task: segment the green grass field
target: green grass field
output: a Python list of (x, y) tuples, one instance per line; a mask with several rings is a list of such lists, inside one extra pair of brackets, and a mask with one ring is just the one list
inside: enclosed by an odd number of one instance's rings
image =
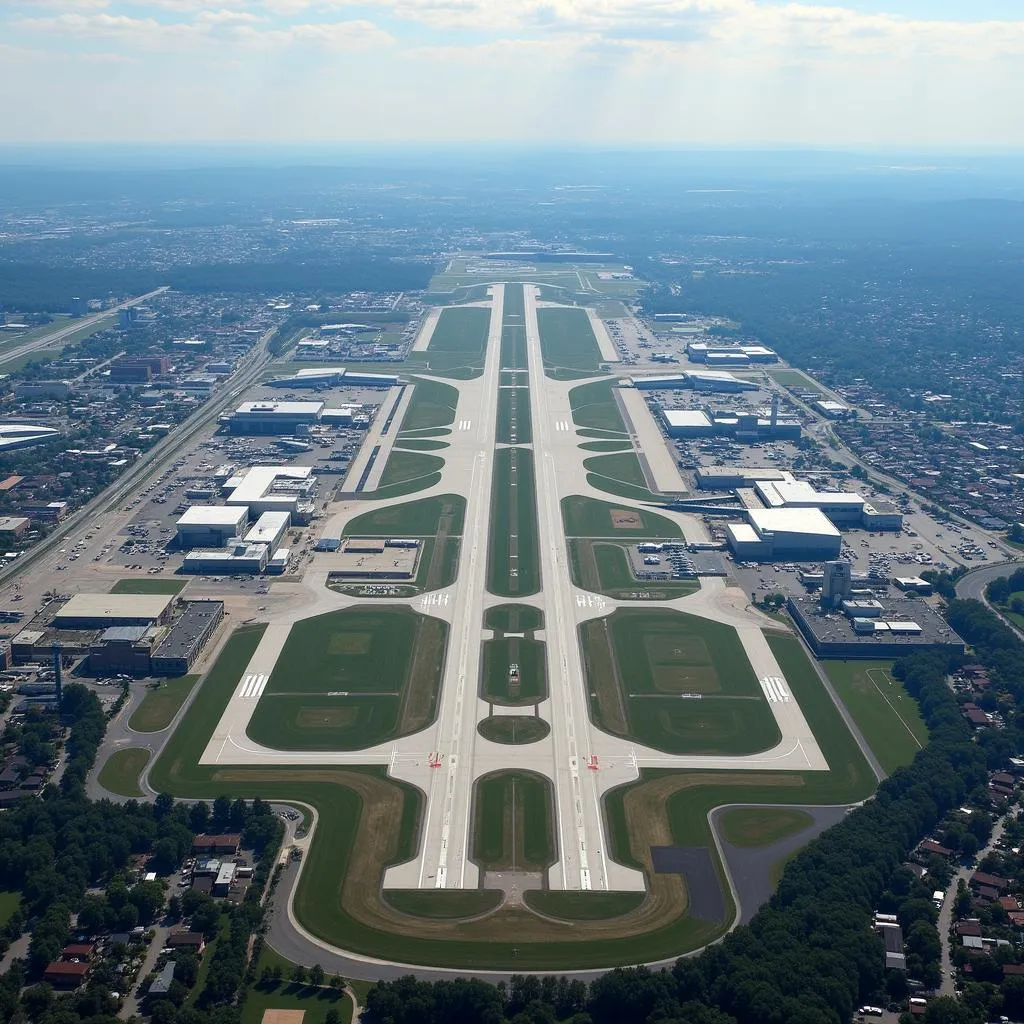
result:
[(7, 891), (0, 891), (0, 927), (5, 926), (15, 912), (20, 907), (21, 895), (19, 892)]
[(144, 699), (133, 713), (128, 723), (129, 728), (137, 732), (149, 733), (161, 731), (169, 726), (187, 698), (199, 677), (195, 675), (189, 675), (162, 682), (156, 688), (148, 688)]
[(496, 443), (521, 444), (533, 443), (532, 432), (529, 389), (525, 387), (507, 387), (500, 390), (498, 396), (496, 431)]
[(179, 580), (149, 577), (136, 579), (126, 578), (118, 580), (110, 592), (114, 594), (169, 595), (178, 595), (187, 584), (188, 580)]
[(426, 365), (431, 372), (465, 369), (476, 371), (482, 370), (491, 314), (491, 309), (480, 307), (455, 307), (442, 310), (426, 351)]
[(484, 615), (485, 628), (508, 632), (526, 632), (543, 628), (544, 622), (544, 613), (539, 609), (530, 605), (520, 604), (505, 604), (489, 608)]
[(809, 813), (793, 808), (750, 807), (746, 808), (737, 807), (725, 811), (719, 819), (718, 826), (723, 839), (734, 846), (747, 848), (767, 846), (794, 835), (810, 827), (815, 821)]
[(405, 451), (422, 452), (440, 451), (450, 447), (450, 443), (426, 438), (403, 438), (398, 439), (394, 444), (393, 448)]
[(694, 579), (656, 581), (638, 580), (634, 575), (625, 549), (619, 543), (600, 543), (582, 539), (570, 539), (569, 544), (570, 568), (573, 580), (580, 587), (621, 600), (628, 600), (640, 595), (647, 599), (667, 600), (688, 595), (700, 589), (699, 581)]
[(627, 507), (583, 496), (573, 495), (562, 499), (562, 514), (566, 536), (573, 537), (631, 539), (677, 539), (683, 536), (680, 527), (671, 520), (652, 511)]
[(448, 630), (446, 623), (397, 606), (366, 610), (358, 608), (328, 613), (295, 622), (249, 724), (249, 737), (271, 748), (290, 750), (355, 750), (426, 727), (435, 717)]
[(585, 459), (583, 465), (588, 472), (633, 486), (646, 489), (647, 482), (638, 458), (633, 451), (616, 454), (600, 455)]
[(587, 313), (584, 309), (572, 307), (557, 308), (547, 307), (536, 310), (543, 360), (546, 371), (562, 370), (574, 373), (598, 373), (601, 362), (601, 354)]
[[(515, 637), (504, 637), (486, 641), (482, 644), (481, 694), (482, 698), (494, 703), (510, 705), (533, 705), (546, 698), (548, 693), (545, 658), (545, 644), (541, 641)], [(519, 681), (510, 678), (509, 669), (512, 664), (519, 665)]]
[(825, 393), (813, 379), (798, 370), (785, 368), (772, 368), (767, 371), (774, 380), (785, 387), (793, 387), (799, 390), (814, 391), (821, 395)]
[(494, 454), (487, 588), (493, 594), (508, 597), (521, 597), (536, 593), (540, 586), (533, 452), (528, 449), (509, 448), (496, 450)]
[(575, 425), (588, 431), (597, 430), (604, 432), (601, 436), (607, 439), (615, 439), (613, 435), (617, 434), (625, 437), (627, 431), (613, 391), (613, 380), (590, 382), (572, 389), (569, 393), (570, 405)]
[(633, 450), (633, 446), (631, 441), (623, 440), (595, 440), (580, 443), (578, 446), (581, 450), (596, 452), (627, 452)]
[(498, 890), (465, 889), (461, 890), (416, 889), (412, 890), (385, 890), (383, 895), (386, 902), (400, 912), (416, 917), (443, 920), (455, 920), (478, 916), (493, 910), (499, 905), (503, 894)]
[(449, 426), (455, 419), (458, 391), (451, 385), (436, 381), (413, 378), (415, 386), (400, 427), (402, 433)]
[(478, 722), (478, 731), (484, 738), (493, 742), (510, 745), (520, 745), (536, 742), (549, 735), (550, 727), (546, 721), (534, 716), (491, 716)]
[(509, 771), (496, 773), (478, 780), (474, 795), (473, 858), (484, 870), (541, 871), (556, 860), (554, 839), (551, 785), (547, 778), (527, 772)]
[(285, 981), (272, 988), (257, 984), (247, 988), (241, 1010), (241, 1024), (262, 1024), (263, 1016), (268, 1009), (297, 1010), (304, 1012), (302, 1024), (323, 1024), (329, 1011), (333, 1009), (337, 1010), (342, 1024), (351, 1024), (353, 1009), (351, 999), (346, 995), (324, 986), (319, 989)]
[(433, 480), (444, 466), (444, 459), (438, 456), (415, 452), (406, 452), (393, 449), (379, 481), (379, 488), (383, 489), (412, 482)]
[(139, 783), (140, 776), (151, 756), (151, 751), (140, 748), (125, 748), (116, 751), (110, 755), (99, 772), (98, 779), (101, 786), (113, 793), (128, 797), (140, 797), (144, 795)]
[(928, 733), (916, 702), (891, 675), (892, 662), (844, 661), (828, 661), (821, 662), (829, 678), (886, 773), (890, 774), (902, 765), (909, 764), (927, 741)]
[(747, 754), (769, 749), (781, 735), (733, 627), (670, 610), (620, 609), (607, 618), (584, 623), (580, 631), (591, 694), (592, 716), (600, 727), (672, 754)]
[(527, 367), (527, 356), (525, 326), (525, 306), (524, 289), (522, 285), (513, 284), (505, 287), (504, 292), (500, 357), (500, 366), (504, 369), (517, 369), (522, 370)]
[(629, 913), (641, 905), (646, 898), (646, 892), (628, 892), (531, 890), (524, 893), (524, 900), (527, 906), (547, 916), (572, 921), (605, 920)]
[(436, 536), (443, 524), (448, 535), (459, 536), (463, 530), (466, 502), (463, 496), (455, 494), (445, 494), (389, 506), (366, 513), (354, 518), (345, 527), (345, 536), (376, 536), (419, 537)]

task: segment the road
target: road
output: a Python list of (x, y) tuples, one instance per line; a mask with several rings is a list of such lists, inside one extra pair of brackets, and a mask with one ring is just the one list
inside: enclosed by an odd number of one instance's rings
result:
[(169, 290), (168, 286), (164, 286), (143, 295), (125, 301), (101, 312), (77, 319), (63, 327), (4, 352), (0, 357), (0, 367), (22, 356), (44, 348), (51, 347), (57, 343), (101, 321), (122, 309), (141, 304), (164, 293)]
[(1001, 614), (987, 599), (984, 591), (992, 581), (1002, 576), (1008, 576), (1021, 567), (1019, 563), (1011, 562), (1004, 562), (986, 566), (967, 573), (956, 582), (955, 587), (957, 597), (963, 599), (973, 599), (981, 602), (994, 612), (1020, 639), (1024, 640), (1024, 630)]

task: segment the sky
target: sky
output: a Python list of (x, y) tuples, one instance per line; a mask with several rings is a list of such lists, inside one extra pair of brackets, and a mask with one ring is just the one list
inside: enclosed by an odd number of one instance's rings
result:
[(1024, 146), (1024, 2), (1018, 0), (531, 0), (0, 0), (0, 137), (7, 142), (489, 142), (581, 144), (954, 148), (1014, 148)]

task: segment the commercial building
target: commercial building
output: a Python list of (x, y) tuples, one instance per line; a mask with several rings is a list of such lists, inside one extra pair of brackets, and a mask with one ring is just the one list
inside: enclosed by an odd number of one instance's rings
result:
[(269, 511), (289, 512), (293, 524), (307, 521), (312, 511), (312, 500), (316, 493), (317, 479), (309, 466), (257, 466), (228, 479), (222, 486), (227, 505), (248, 507), (250, 516), (258, 517)]
[(903, 529), (903, 513), (893, 504), (888, 502), (874, 501), (869, 503), (865, 502), (862, 514), (862, 523), (865, 528), (872, 531), (899, 531)]
[(265, 570), (268, 574), (281, 575), (287, 571), (290, 561), (291, 554), (289, 550), (283, 546), (274, 551), (269, 559)]
[(52, 398), (65, 401), (72, 393), (72, 383), (67, 380), (49, 380), (47, 381), (29, 381), (19, 382), (14, 385), (14, 394), (17, 399), (26, 400), (41, 398)]
[(770, 468), (713, 466), (699, 467), (695, 474), (696, 487), (703, 490), (726, 491), (742, 488), (749, 488), (759, 481), (776, 481), (793, 480), (792, 474), (787, 471)]
[[(338, 386), (343, 383), (346, 373), (345, 367), (324, 367), (322, 368), (309, 368), (303, 369), (292, 375), (271, 380), (267, 382), (269, 386), (294, 389)], [(316, 342), (317, 345), (327, 346), (328, 342)]]
[(739, 378), (726, 371), (705, 371), (685, 370), (675, 374), (638, 377), (632, 378), (633, 386), (639, 390), (670, 390), (691, 389), (707, 392), (736, 393), (744, 391), (755, 391), (759, 389), (756, 383)]
[(703, 362), (712, 365), (748, 365), (752, 363), (773, 363), (778, 361), (778, 357), (774, 350), (762, 345), (726, 345), (694, 340), (687, 347), (687, 355), (692, 362)]
[(290, 513), (286, 511), (269, 511), (262, 514), (256, 523), (245, 535), (244, 540), (246, 544), (265, 544), (272, 550), (276, 550), (279, 546), (286, 533), (291, 521)]
[(306, 401), (256, 401), (242, 403), (228, 419), (229, 428), (232, 433), (242, 435), (281, 435), (307, 432), (311, 426), (319, 422), (324, 406), (324, 402)]
[(797, 509), (748, 509), (746, 523), (731, 523), (726, 525), (726, 540), (738, 561), (770, 561), (782, 558), (792, 560), (806, 560), (835, 559), (841, 551), (841, 537), (839, 531), (818, 508), (801, 508)]
[(51, 440), (59, 436), (59, 431), (55, 429), (36, 425), (0, 423), (0, 453), (7, 451), (31, 446)]
[(861, 524), (865, 502), (860, 495), (847, 492), (821, 492), (805, 481), (770, 481), (760, 480), (754, 483), (754, 490), (767, 509), (791, 509), (816, 508), (823, 512), (834, 524)]
[(916, 651), (964, 652), (966, 646), (939, 613), (922, 601), (913, 606), (913, 621), (903, 618), (906, 608), (902, 601), (897, 605), (882, 600), (880, 614), (851, 617), (822, 608), (814, 598), (791, 596), (787, 602), (787, 609), (814, 654), (822, 659), (882, 659), (897, 658)]
[(28, 529), (30, 521), (27, 517), (21, 516), (16, 517), (6, 516), (0, 516), (0, 545), (9, 545), (22, 536)]
[(52, 620), (53, 627), (64, 629), (106, 629), (112, 626), (148, 626), (169, 621), (174, 599), (174, 595), (144, 594), (95, 594), (83, 593), (72, 596), (55, 614)]
[(31, 520), (38, 520), (46, 522), (56, 522), (62, 520), (67, 514), (69, 510), (69, 504), (65, 501), (53, 501), (48, 503), (36, 504), (25, 504), (21, 506), (20, 511)]
[(155, 676), (176, 677), (187, 674), (222, 620), (224, 613), (224, 601), (190, 601), (185, 604), (184, 612), (174, 623), (170, 630), (152, 653), (150, 674)]
[(929, 596), (933, 591), (933, 585), (926, 580), (920, 577), (895, 577), (892, 582), (899, 589), (905, 592), (915, 593), (920, 596)]
[(88, 666), (90, 673), (101, 676), (123, 674), (139, 677), (150, 676), (152, 650), (159, 629), (148, 626), (113, 626), (104, 631), (90, 650)]
[(662, 415), (667, 434), (671, 437), (678, 438), (684, 438), (708, 436), (715, 434), (715, 425), (710, 416), (702, 410), (663, 410)]
[(667, 434), (671, 437), (730, 436), (752, 441), (770, 439), (799, 439), (802, 431), (800, 421), (779, 417), (776, 402), (769, 416), (763, 416), (756, 413), (739, 413), (706, 409), (690, 410), (666, 409), (661, 413)]
[(224, 897), (229, 894), (231, 886), (235, 880), (236, 866), (232, 861), (226, 861), (221, 864), (213, 884), (212, 895), (220, 897)]
[(178, 548), (222, 547), (232, 538), (241, 536), (248, 521), (248, 507), (235, 505), (219, 506), (196, 505), (189, 508), (176, 523)]
[(197, 574), (231, 575), (240, 573), (257, 574), (264, 571), (268, 560), (268, 550), (265, 544), (247, 544), (240, 540), (228, 547), (216, 550), (195, 550), (186, 555), (182, 565), (183, 572)]
[(823, 415), (830, 419), (842, 419), (850, 416), (852, 410), (846, 404), (832, 400), (824, 399), (813, 402), (813, 407)]

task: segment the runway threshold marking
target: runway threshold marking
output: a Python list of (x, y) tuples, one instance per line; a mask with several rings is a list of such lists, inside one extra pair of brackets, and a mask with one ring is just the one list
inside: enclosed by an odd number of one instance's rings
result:
[(780, 677), (764, 677), (760, 682), (761, 688), (767, 700), (771, 703), (788, 703), (791, 697), (784, 679)]
[(263, 674), (248, 674), (244, 679), (241, 687), (237, 695), (243, 699), (257, 699), (262, 695), (270, 676)]

